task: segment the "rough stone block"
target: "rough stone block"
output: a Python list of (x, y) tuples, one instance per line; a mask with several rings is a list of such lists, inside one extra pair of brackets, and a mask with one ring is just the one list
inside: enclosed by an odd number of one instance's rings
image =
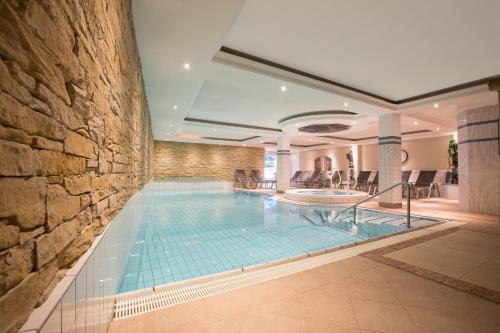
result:
[(76, 216), (80, 211), (80, 197), (68, 194), (68, 192), (61, 186), (56, 184), (54, 185), (48, 185), (47, 192), (47, 225), (50, 230), (63, 222), (72, 218)]
[(11, 221), (22, 230), (29, 230), (45, 223), (46, 208), (45, 207), (47, 179), (37, 177), (26, 180), (19, 178), (0, 178), (0, 217), (10, 217)]
[(23, 103), (28, 103), (31, 98), (30, 91), (25, 87), (18, 84), (12, 77), (6, 64), (0, 58), (0, 89), (6, 92), (13, 97)]
[(27, 274), (31, 272), (34, 266), (33, 249), (34, 249), (33, 242), (29, 242), (23, 246), (17, 246), (1, 253), (0, 256), (0, 295), (4, 294), (9, 289), (18, 284)]
[(27, 134), (42, 136), (50, 139), (62, 141), (66, 136), (66, 131), (64, 127), (56, 121), (49, 117), (38, 112), (32, 110), (22, 104), (21, 104), (5, 93), (1, 92), (0, 95), (0, 123), (6, 126), (12, 127), (24, 130)]
[(0, 125), (0, 138), (5, 140), (7, 141), (11, 141), (16, 142), (22, 144), (31, 145), (32, 141), (32, 137), (22, 130), (6, 127)]
[(0, 332), (15, 332), (18, 327), (28, 318), (29, 314), (46, 288), (50, 283), (56, 274), (58, 268), (56, 262), (55, 260), (38, 271), (27, 275), (21, 283), (14, 288), (10, 290), (0, 298), (0, 314), (2, 314), (2, 320), (0, 320)]
[(69, 131), (66, 139), (64, 142), (64, 148), (65, 152), (79, 156), (86, 157), (90, 159), (97, 159), (97, 144), (81, 135), (77, 133)]
[(37, 154), (29, 146), (4, 140), (0, 140), (0, 162), (0, 176), (31, 176), (39, 173), (39, 160)]
[(74, 175), (81, 174), (85, 172), (85, 159), (83, 158), (65, 154), (60, 152), (50, 151), (43, 150), (38, 152), (40, 163), (41, 174), (49, 176), (62, 174), (67, 175)]
[(13, 225), (9, 225), (9, 221), (6, 219), (0, 221), (0, 251), (14, 246), (20, 243), (20, 233), (19, 228)]
[(106, 198), (100, 201), (96, 204), (96, 215), (101, 216), (99, 215), (103, 215), (105, 211), (106, 211), (109, 206), (109, 203), (108, 198)]
[(37, 148), (42, 149), (57, 151), (63, 152), (63, 144), (60, 142), (47, 139), (42, 137), (36, 136), (34, 136), (32, 141), (32, 145)]
[(40, 227), (30, 231), (20, 233), (20, 240), (19, 238), (20, 245), (22, 245), (26, 243), (28, 241), (44, 233), (45, 231), (45, 227), (43, 226)]
[(38, 269), (53, 259), (70, 243), (71, 243), (77, 234), (78, 223), (78, 219), (76, 218), (61, 224), (50, 232), (39, 237), (35, 241), (36, 246), (35, 249), (35, 261), (36, 269)]
[(64, 185), (66, 189), (70, 194), (77, 195), (91, 191), (91, 179), (89, 175), (84, 175), (82, 176), (77, 176), (65, 177), (64, 181)]

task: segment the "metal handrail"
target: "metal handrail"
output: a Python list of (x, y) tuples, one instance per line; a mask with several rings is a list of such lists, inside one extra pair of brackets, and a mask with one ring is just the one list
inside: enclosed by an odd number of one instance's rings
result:
[(349, 210), (354, 209), (354, 223), (356, 223), (357, 211), (357, 206), (364, 203), (369, 201), (376, 197), (377, 197), (401, 185), (406, 185), (407, 187), (407, 225), (409, 229), (410, 227), (410, 201), (411, 187), (411, 183), (405, 182), (400, 182), (398, 183), (393, 185), (381, 191), (380, 191), (373, 195), (367, 198), (340, 211), (337, 215), (333, 220), (332, 222), (334, 222), (345, 212)]

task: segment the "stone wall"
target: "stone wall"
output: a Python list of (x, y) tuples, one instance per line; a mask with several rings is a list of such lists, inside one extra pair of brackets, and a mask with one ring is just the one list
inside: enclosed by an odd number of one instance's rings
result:
[(154, 141), (154, 177), (158, 179), (174, 177), (178, 176), (182, 177), (205, 178), (228, 180), (234, 180), (234, 169), (243, 169), (249, 172), (252, 169), (260, 170), (263, 176), (265, 149), (261, 148), (244, 147), (223, 145), (199, 144), (168, 141)]
[(0, 332), (13, 331), (25, 320), (33, 308), (47, 296), (63, 273), (89, 246), (127, 199), (150, 178), (153, 142), (149, 115), (131, 16), (130, 1), (98, 0), (81, 1), (73, 0), (1, 0), (0, 6)]

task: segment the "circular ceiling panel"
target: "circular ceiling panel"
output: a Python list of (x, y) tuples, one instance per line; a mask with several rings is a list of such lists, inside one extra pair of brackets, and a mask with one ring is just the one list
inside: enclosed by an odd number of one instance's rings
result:
[(351, 128), (351, 126), (349, 125), (337, 123), (326, 123), (328, 124), (322, 123), (324, 124), (313, 124), (305, 126), (298, 128), (299, 132), (312, 133), (323, 133), (321, 134), (328, 133), (333, 133), (347, 130)]

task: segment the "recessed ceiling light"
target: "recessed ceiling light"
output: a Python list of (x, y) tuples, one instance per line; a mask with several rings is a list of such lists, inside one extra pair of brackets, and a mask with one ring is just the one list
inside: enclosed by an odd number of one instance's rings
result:
[(283, 92), (287, 91), (287, 87), (283, 85), (281, 87), (281, 91)]
[(244, 147), (246, 147), (246, 144), (243, 144)]
[(302, 135), (302, 132), (299, 132), (299, 135)]
[(261, 140), (258, 142), (262, 143), (265, 141)]
[(344, 106), (347, 107), (349, 105), (348, 102), (344, 102)]
[(297, 127), (300, 127), (300, 124), (298, 123), (294, 125)]
[(252, 135), (254, 135), (254, 132), (249, 133)]
[(214, 128), (213, 127), (213, 131), (216, 131), (218, 129)]
[(173, 106), (174, 109), (178, 109), (178, 106), (176, 105)]
[(170, 136), (170, 133), (166, 133), (167, 136)]
[(418, 125), (418, 122), (416, 121), (415, 120), (413, 124), (415, 125)]
[(436, 131), (439, 131), (440, 130), (439, 126), (437, 129), (436, 127)]
[(307, 140), (310, 142), (313, 140), (310, 138)]
[(183, 68), (187, 70), (191, 69), (190, 68), (190, 64), (186, 62), (183, 64)]
[(434, 108), (438, 108), (439, 106), (438, 102), (437, 104), (436, 102), (434, 105)]
[(352, 121), (352, 124), (355, 125), (356, 123), (356, 121)]
[(172, 127), (172, 124), (170, 122), (169, 127)]

